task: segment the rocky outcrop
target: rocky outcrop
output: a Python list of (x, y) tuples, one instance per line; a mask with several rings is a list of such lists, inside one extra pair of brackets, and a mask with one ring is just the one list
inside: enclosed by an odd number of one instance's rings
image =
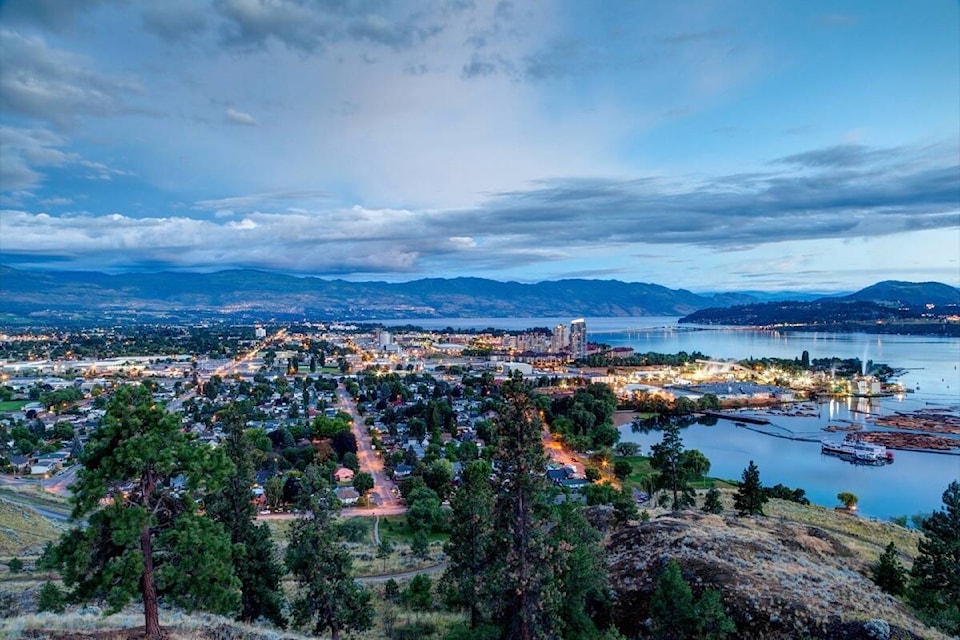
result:
[(772, 640), (800, 638), (844, 639), (891, 638), (947, 638), (919, 622), (900, 601), (880, 591), (863, 573), (864, 563), (836, 537), (817, 527), (765, 518), (734, 518), (686, 512), (613, 529), (608, 538), (608, 561), (612, 586), (617, 596), (617, 624), (627, 637), (641, 637), (645, 629), (649, 604), (661, 571), (671, 557), (677, 561), (696, 596), (709, 587), (720, 589), (725, 607), (738, 626), (737, 638)]

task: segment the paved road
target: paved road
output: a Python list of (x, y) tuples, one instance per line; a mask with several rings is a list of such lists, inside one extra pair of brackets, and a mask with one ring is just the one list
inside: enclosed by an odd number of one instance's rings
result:
[(432, 566), (397, 573), (367, 576), (360, 577), (356, 578), (357, 582), (368, 584), (385, 582), (391, 579), (398, 580), (405, 580), (421, 574), (436, 574), (445, 570), (447, 566), (446, 561)]
[[(340, 403), (338, 408), (349, 414), (353, 421), (353, 432), (357, 440), (358, 450), (357, 454), (360, 470), (371, 474), (374, 480), (374, 491), (376, 495), (376, 501), (377, 511), (385, 515), (393, 513), (405, 513), (406, 509), (402, 504), (396, 485), (387, 475), (383, 461), (371, 444), (371, 439), (368, 427), (364, 424), (363, 419), (358, 413), (356, 403), (344, 386), (340, 385), (337, 391)], [(402, 509), (398, 511), (392, 511), (398, 507)]]

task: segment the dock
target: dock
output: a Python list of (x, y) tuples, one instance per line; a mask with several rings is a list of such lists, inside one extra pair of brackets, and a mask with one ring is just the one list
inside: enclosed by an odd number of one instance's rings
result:
[(746, 416), (738, 415), (720, 412), (705, 411), (702, 413), (706, 416), (722, 419), (758, 425), (766, 425), (771, 424), (769, 419)]

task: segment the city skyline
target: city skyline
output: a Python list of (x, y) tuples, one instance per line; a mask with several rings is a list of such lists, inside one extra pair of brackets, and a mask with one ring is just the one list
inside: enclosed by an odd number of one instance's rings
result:
[(960, 283), (960, 12), (955, 1), (788, 4), (756, 2), (544, 3), (449, 1), (306, 3), (293, 0), (226, 0), (148, 4), (95, 1), (12, 1), (0, 9), (0, 263), (20, 268), (123, 271), (262, 269), (298, 275), (391, 281), (466, 276), (525, 282), (571, 278), (618, 279), (699, 291), (744, 290), (850, 291), (887, 279)]

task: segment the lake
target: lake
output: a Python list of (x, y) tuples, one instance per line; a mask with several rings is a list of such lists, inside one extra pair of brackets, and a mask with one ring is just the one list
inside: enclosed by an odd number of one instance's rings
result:
[[(759, 357), (799, 358), (805, 349), (812, 359), (831, 357), (868, 359), (906, 370), (898, 380), (913, 392), (905, 396), (864, 402), (830, 401), (819, 406), (819, 417), (771, 416), (774, 426), (802, 437), (820, 438), (822, 425), (846, 421), (863, 423), (865, 410), (877, 415), (926, 407), (960, 407), (960, 340), (919, 336), (781, 332), (737, 328), (676, 325), (676, 317), (587, 318), (588, 340), (616, 346), (629, 346), (640, 352), (676, 353), (698, 351), (716, 359)], [(835, 457), (821, 455), (819, 443), (782, 439), (737, 427), (731, 422), (722, 420), (714, 426), (695, 425), (682, 430), (685, 447), (699, 449), (711, 460), (711, 476), (738, 479), (750, 460), (756, 461), (764, 485), (782, 484), (805, 489), (811, 501), (827, 506), (837, 506), (836, 493), (850, 490), (860, 498), (859, 509), (862, 515), (886, 519), (892, 516), (932, 511), (941, 507), (941, 493), (952, 480), (960, 480), (960, 456), (952, 455), (896, 451), (894, 464), (878, 467), (853, 465)], [(414, 324), (428, 328), (481, 328), (520, 329), (568, 324), (572, 318), (461, 318), (389, 321), (384, 324)], [(621, 428), (621, 440), (638, 442), (648, 454), (650, 445), (660, 440), (659, 432), (635, 433), (627, 426)]]

